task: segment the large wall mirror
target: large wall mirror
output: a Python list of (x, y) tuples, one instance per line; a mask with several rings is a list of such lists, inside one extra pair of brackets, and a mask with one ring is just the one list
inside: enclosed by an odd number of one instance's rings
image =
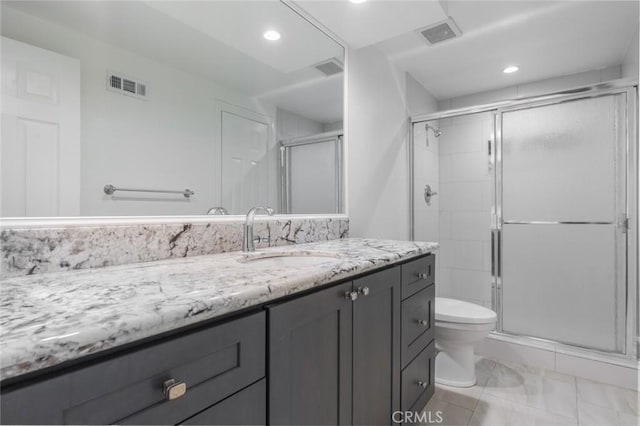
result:
[(1, 1), (2, 68), (1, 217), (43, 217), (243, 214), (254, 205), (271, 205), (279, 213), (343, 213), (342, 154), (344, 48), (281, 1), (53, 1)]

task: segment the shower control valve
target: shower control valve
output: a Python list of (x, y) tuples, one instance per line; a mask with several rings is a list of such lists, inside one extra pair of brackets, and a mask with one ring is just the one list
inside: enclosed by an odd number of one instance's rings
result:
[(424, 198), (427, 205), (431, 205), (431, 198), (439, 193), (434, 191), (433, 191), (430, 185), (426, 183), (424, 190)]

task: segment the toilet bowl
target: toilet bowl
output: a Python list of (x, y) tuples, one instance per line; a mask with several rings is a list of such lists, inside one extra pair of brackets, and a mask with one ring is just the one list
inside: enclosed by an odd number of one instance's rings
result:
[(449, 298), (435, 297), (435, 333), (436, 347), (440, 352), (436, 355), (435, 372), (435, 382), (441, 384), (458, 387), (470, 387), (476, 384), (474, 353), (474, 345), (486, 338), (495, 325), (497, 314), (490, 309), (474, 304)]

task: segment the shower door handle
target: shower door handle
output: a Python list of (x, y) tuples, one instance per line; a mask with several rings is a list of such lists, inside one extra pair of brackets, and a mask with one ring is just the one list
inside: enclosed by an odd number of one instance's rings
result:
[(431, 198), (439, 193), (432, 190), (429, 184), (426, 184), (424, 190), (424, 198), (427, 205), (431, 205)]

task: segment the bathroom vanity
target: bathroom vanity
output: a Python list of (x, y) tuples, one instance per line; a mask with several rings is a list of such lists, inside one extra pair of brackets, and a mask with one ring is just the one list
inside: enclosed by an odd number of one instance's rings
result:
[(434, 276), (435, 244), (357, 239), (344, 239), (243, 253), (230, 253), (73, 272), (55, 273), (5, 280), (2, 291), (8, 311), (3, 310), (1, 420), (3, 424), (372, 424), (391, 423), (392, 412), (421, 410), (434, 392)]

